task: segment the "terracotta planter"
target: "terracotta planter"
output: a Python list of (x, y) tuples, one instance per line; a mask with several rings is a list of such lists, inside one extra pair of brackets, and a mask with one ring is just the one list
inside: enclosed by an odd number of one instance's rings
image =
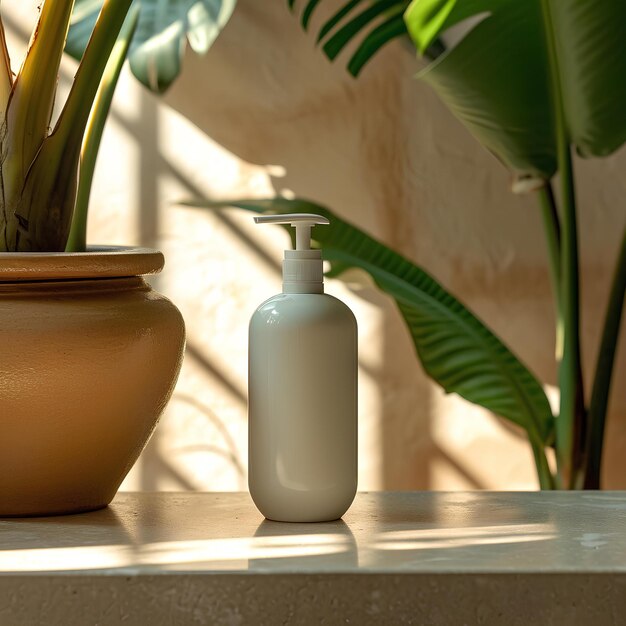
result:
[(98, 248), (85, 253), (0, 253), (0, 516), (16, 516), (58, 514), (98, 509), (107, 505), (146, 444), (174, 388), (181, 365), (184, 345), (184, 323), (174, 304), (151, 289), (141, 276), (158, 272), (163, 266), (163, 254), (153, 250), (125, 248)]

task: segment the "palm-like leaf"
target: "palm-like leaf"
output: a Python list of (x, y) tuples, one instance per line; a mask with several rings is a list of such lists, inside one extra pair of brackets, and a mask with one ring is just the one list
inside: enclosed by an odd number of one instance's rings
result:
[[(532, 188), (551, 177), (557, 170), (555, 104), (549, 69), (547, 37), (556, 39), (560, 85), (569, 136), (581, 154), (588, 156), (605, 156), (621, 146), (626, 139), (626, 80), (626, 39), (622, 30), (626, 20), (626, 3), (616, 0), (567, 0), (384, 0), (347, 0), (320, 28), (318, 37), (328, 58), (333, 59), (349, 44), (359, 38), (361, 42), (348, 63), (349, 71), (355, 76), (386, 42), (409, 32), (419, 50), (430, 57), (435, 49), (442, 52), (417, 76), (430, 84), (453, 112), (483, 144), (511, 169), (521, 183), (518, 190)], [(307, 29), (316, 10), (323, 4), (323, 0), (310, 0), (301, 3), (302, 26)], [(461, 41), (447, 49), (441, 44), (452, 27), (462, 27), (465, 22), (470, 26)], [(292, 9), (299, 5), (293, 0), (286, 0)], [(551, 19), (546, 21), (546, 6)]]
[[(161, 93), (167, 89), (180, 73), (182, 60), (187, 41), (195, 52), (203, 55), (208, 50), (232, 13), (237, 0), (134, 0), (141, 10), (129, 54), (131, 68), (136, 77), (151, 90)], [(76, 0), (75, 8), (65, 50), (77, 59), (81, 58), (103, 0)]]
[(319, 213), (330, 220), (330, 226), (314, 230), (314, 242), (322, 248), (324, 257), (331, 265), (330, 275), (337, 275), (351, 267), (363, 269), (371, 275), (379, 287), (395, 299), (405, 319), (418, 354), (426, 372), (448, 392), (455, 392), (467, 399), (488, 409), (522, 427), (528, 432), (531, 442), (544, 445), (552, 441), (554, 420), (545, 394), (540, 384), (519, 360), (482, 322), (424, 271), (397, 253), (323, 207), (308, 201), (277, 198), (269, 200), (253, 200), (218, 203), (213, 202), (191, 201), (185, 204), (214, 208), (233, 206), (260, 213)]
[[(413, 0), (405, 16), (409, 31), (420, 51), (424, 52), (436, 37), (442, 37), (452, 27), (472, 18), (481, 20), (458, 43), (426, 68), (419, 76), (432, 85), (442, 99), (476, 137), (518, 174), (548, 179), (556, 170), (556, 111), (562, 107), (569, 140), (586, 156), (603, 156), (613, 151), (626, 140), (626, 80), (626, 39), (623, 26), (626, 22), (626, 3), (613, 0), (598, 0), (591, 3), (586, 0), (463, 0)], [(549, 39), (555, 42), (557, 76), (550, 76)]]
[[(386, 44), (395, 38), (406, 36), (407, 31), (402, 15), (409, 5), (411, 0), (349, 0), (321, 25), (316, 41), (323, 44), (323, 50), (332, 61), (356, 38), (361, 38), (359, 45), (353, 53), (348, 63), (350, 73), (357, 76), (370, 59)], [(308, 0), (303, 6), (301, 21), (304, 30), (308, 29), (312, 16), (323, 0)], [(289, 7), (293, 9), (296, 4), (294, 0), (287, 0)]]

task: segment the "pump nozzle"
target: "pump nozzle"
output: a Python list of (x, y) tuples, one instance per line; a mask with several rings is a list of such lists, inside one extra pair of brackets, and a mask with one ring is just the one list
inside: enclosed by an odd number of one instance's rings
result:
[(296, 250), (286, 250), (283, 265), (283, 292), (288, 293), (323, 293), (323, 268), (320, 250), (311, 250), (310, 244), (311, 236), (311, 228), (315, 225), (326, 225), (330, 223), (328, 219), (322, 216), (314, 214), (299, 213), (295, 214), (268, 215), (253, 217), (256, 224), (288, 224), (296, 228)]
[(259, 216), (254, 218), (255, 223), (285, 224), (289, 224), (296, 229), (296, 245), (295, 250), (299, 251), (304, 250), (310, 250), (311, 228), (315, 225), (329, 225), (329, 220), (323, 216), (312, 214), (301, 213), (299, 214), (288, 214)]

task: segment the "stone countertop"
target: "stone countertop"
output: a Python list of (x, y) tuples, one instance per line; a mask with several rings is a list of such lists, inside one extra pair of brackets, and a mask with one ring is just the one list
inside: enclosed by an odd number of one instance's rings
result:
[(222, 623), (226, 624), (409, 623), (517, 623), (616, 624), (626, 613), (626, 493), (612, 492), (535, 493), (459, 492), (361, 492), (342, 521), (316, 524), (290, 524), (265, 521), (245, 493), (120, 493), (109, 508), (91, 513), (61, 517), (0, 520), (0, 624), (151, 624)]

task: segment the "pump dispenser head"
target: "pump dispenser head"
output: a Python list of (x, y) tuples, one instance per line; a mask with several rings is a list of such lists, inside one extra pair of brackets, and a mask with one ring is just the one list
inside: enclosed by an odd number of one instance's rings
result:
[(260, 216), (253, 218), (256, 224), (288, 224), (296, 228), (296, 250), (285, 250), (283, 265), (283, 293), (323, 293), (323, 264), (320, 250), (312, 250), (310, 244), (312, 227), (316, 225), (329, 225), (329, 220), (322, 215), (300, 213), (296, 214), (289, 214)]

